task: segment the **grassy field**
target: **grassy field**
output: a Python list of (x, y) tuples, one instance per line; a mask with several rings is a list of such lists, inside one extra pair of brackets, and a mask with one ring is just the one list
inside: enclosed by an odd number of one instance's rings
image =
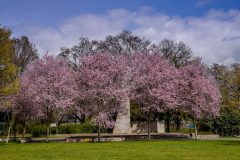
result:
[(70, 159), (95, 160), (134, 160), (132, 159), (141, 160), (160, 160), (158, 159), (166, 160), (164, 159), (173, 160), (240, 160), (240, 141), (182, 141), (164, 140), (162, 141), (140, 141), (118, 142), (94, 143), (41, 143), (23, 144), (19, 144), (11, 143), (7, 145), (2, 143), (0, 146), (0, 160), (20, 160), (24, 159), (29, 160), (37, 160), (41, 159), (48, 160), (66, 160)]

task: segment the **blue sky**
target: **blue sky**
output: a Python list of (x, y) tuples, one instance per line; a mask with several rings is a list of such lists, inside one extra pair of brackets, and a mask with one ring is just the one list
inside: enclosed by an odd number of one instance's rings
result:
[(21, 35), (27, 35), (35, 43), (41, 55), (48, 51), (57, 54), (60, 48), (64, 46), (69, 47), (77, 43), (79, 37), (83, 36), (93, 39), (102, 39), (109, 34), (116, 34), (125, 29), (131, 30), (133, 33), (151, 40), (157, 42), (164, 38), (168, 38), (177, 41), (182, 41), (188, 44), (193, 50), (196, 56), (201, 56), (206, 63), (223, 63), (228, 64), (240, 61), (240, 49), (239, 45), (240, 41), (240, 0), (144, 0), (23, 0), (0, 0), (0, 25), (8, 27), (13, 30), (13, 35), (17, 37)]
[(118, 9), (122, 8), (133, 11), (137, 11), (142, 8), (147, 7), (151, 8), (152, 11), (159, 12), (171, 16), (201, 16), (205, 15), (208, 10), (213, 9), (225, 10), (232, 9), (240, 9), (240, 0), (0, 0), (0, 21), (2, 25), (6, 25), (13, 28), (23, 24), (36, 24), (51, 27), (55, 27), (59, 24), (66, 19), (83, 14), (90, 13), (95, 14), (99, 14), (104, 13), (112, 9)]

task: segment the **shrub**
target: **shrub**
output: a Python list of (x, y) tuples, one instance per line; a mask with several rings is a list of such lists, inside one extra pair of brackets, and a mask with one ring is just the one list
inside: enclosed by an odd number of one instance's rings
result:
[(86, 122), (80, 125), (80, 133), (93, 133), (95, 129), (96, 128), (92, 125), (91, 121), (86, 121)]
[[(92, 125), (91, 121), (89, 120), (88, 119), (85, 123), (81, 124), (63, 124), (58, 127), (58, 134), (68, 134), (85, 133), (92, 133), (96, 132), (96, 127)], [(30, 127), (30, 131), (33, 137), (39, 137), (43, 135), (46, 135), (46, 126), (44, 125), (39, 124), (35, 124)], [(56, 132), (57, 128), (50, 128), (51, 135), (52, 134), (56, 134)], [(101, 130), (103, 130), (100, 132), (109, 132), (112, 130), (102, 128)]]
[(203, 117), (205, 118), (201, 118), (198, 122), (197, 124), (198, 126), (198, 130), (201, 132), (214, 132), (215, 128), (214, 130), (214, 120), (213, 118), (209, 118)]
[(30, 129), (31, 133), (33, 137), (40, 137), (42, 135), (46, 135), (46, 130), (47, 130), (46, 126), (38, 124), (36, 125), (32, 125)]
[(85, 123), (81, 124), (63, 124), (58, 127), (58, 133), (61, 134), (77, 133), (93, 133), (95, 129), (95, 128), (91, 123), (90, 121), (86, 121)]
[(80, 124), (62, 124), (64, 125), (60, 125), (58, 128), (58, 133), (63, 134), (76, 133), (80, 133), (80, 126), (79, 128)]
[(215, 129), (216, 127), (216, 132), (222, 136), (236, 136), (240, 135), (240, 110), (236, 108), (227, 107), (223, 107), (220, 112), (221, 116), (219, 117), (214, 125)]

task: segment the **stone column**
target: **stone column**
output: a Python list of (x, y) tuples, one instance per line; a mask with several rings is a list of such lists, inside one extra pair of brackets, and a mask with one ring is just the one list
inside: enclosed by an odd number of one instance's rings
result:
[(121, 104), (124, 105), (125, 111), (125, 112), (118, 114), (115, 125), (113, 132), (113, 134), (126, 134), (131, 133), (130, 118), (130, 101), (129, 97), (128, 97), (125, 102), (125, 103)]
[(157, 133), (165, 133), (165, 125), (164, 120), (161, 121), (157, 119)]

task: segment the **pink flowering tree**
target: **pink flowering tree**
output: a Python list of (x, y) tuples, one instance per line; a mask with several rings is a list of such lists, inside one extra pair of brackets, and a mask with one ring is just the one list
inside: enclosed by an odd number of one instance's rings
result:
[(125, 69), (125, 58), (121, 56), (113, 57), (113, 55), (106, 53), (97, 53), (99, 54), (90, 55), (81, 57), (80, 64), (78, 72), (78, 76), (79, 100), (79, 105), (84, 108), (83, 111), (87, 117), (91, 118), (93, 123), (97, 126), (98, 130), (98, 141), (100, 141), (100, 131), (101, 127), (110, 128), (114, 127), (115, 120), (114, 118), (118, 113), (122, 113), (124, 110), (120, 105), (125, 99), (128, 90), (124, 87)]
[(51, 117), (54, 112), (65, 109), (74, 105), (76, 97), (78, 96), (76, 81), (75, 76), (73, 72), (69, 67), (66, 61), (60, 58), (55, 58), (54, 56), (46, 55), (41, 59), (37, 60), (30, 64), (22, 75), (21, 80), (22, 88), (25, 90), (27, 97), (31, 100), (32, 106), (37, 113), (36, 116), (44, 119), (47, 126), (47, 134), (46, 139), (48, 142), (49, 129), (51, 121)]
[(16, 120), (17, 122), (22, 124), (23, 127), (22, 138), (24, 138), (26, 131), (26, 126), (27, 126), (29, 121), (32, 120), (37, 113), (33, 106), (32, 108), (31, 94), (29, 94), (26, 85), (28, 84), (22, 84), (21, 83), (19, 92), (15, 97), (14, 101), (14, 105), (16, 116)]
[(177, 82), (177, 78), (178, 72), (175, 67), (171, 66), (169, 62), (160, 56), (160, 54), (138, 54), (134, 55), (131, 63), (132, 67), (132, 73), (133, 87), (131, 97), (132, 101), (133, 100), (138, 104), (145, 115), (148, 121), (148, 137), (150, 140), (150, 122), (152, 115), (156, 112), (163, 112), (166, 110), (174, 108), (176, 105), (176, 91), (175, 93)]
[(195, 127), (194, 126), (195, 134), (195, 138), (197, 137), (196, 120), (201, 117), (205, 115), (217, 116), (219, 114), (220, 106), (220, 101), (221, 95), (217, 85), (213, 78), (208, 75), (206, 67), (202, 64), (201, 59), (198, 58), (187, 65), (180, 68), (179, 85), (178, 90), (177, 88), (178, 94), (178, 105), (180, 110), (188, 114), (192, 119)]

